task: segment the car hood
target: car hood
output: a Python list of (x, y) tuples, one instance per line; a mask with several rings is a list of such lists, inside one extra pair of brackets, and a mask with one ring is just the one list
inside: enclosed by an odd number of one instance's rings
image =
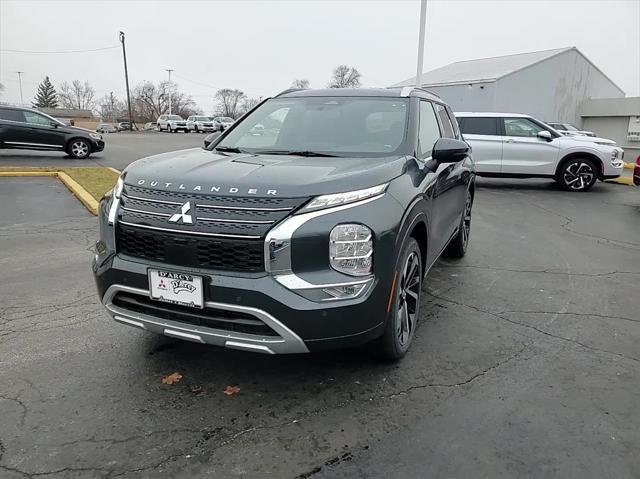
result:
[(406, 157), (361, 158), (306, 157), (278, 155), (224, 154), (198, 148), (160, 154), (139, 160), (126, 167), (125, 174), (125, 184), (162, 190), (244, 196), (251, 195), (266, 197), (304, 197), (362, 189), (387, 182), (402, 174), (406, 166)]
[(72, 126), (65, 126), (67, 125), (58, 127), (61, 130), (67, 133), (77, 133), (81, 132), (86, 134), (95, 133), (95, 131), (83, 128)]
[(612, 146), (616, 146), (616, 142), (614, 140), (603, 138), (591, 136), (579, 135), (573, 135), (568, 138), (578, 141), (585, 142), (600, 143), (605, 144)]

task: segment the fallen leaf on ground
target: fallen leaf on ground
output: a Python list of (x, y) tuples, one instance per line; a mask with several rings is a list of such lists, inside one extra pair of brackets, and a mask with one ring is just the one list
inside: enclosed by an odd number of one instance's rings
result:
[(224, 391), (223, 390), (224, 394), (231, 396), (232, 395), (238, 394), (240, 392), (240, 388), (236, 386), (227, 386), (225, 390)]
[(195, 385), (190, 388), (192, 389), (190, 389), (193, 394), (200, 394), (203, 390), (202, 386), (196, 385)]
[(175, 372), (162, 378), (162, 383), (169, 385), (171, 385), (175, 383), (177, 383), (182, 379), (182, 375), (178, 372)]

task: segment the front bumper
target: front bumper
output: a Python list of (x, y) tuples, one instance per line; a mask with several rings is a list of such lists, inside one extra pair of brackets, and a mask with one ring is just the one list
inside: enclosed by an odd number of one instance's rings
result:
[[(93, 270), (100, 298), (112, 318), (118, 322), (157, 333), (201, 343), (272, 354), (299, 353), (332, 348), (353, 346), (364, 343), (378, 336), (385, 318), (388, 289), (386, 283), (374, 280), (364, 294), (359, 298), (329, 304), (310, 301), (283, 286), (269, 275), (260, 276), (250, 275), (232, 277), (194, 269), (142, 261), (117, 254), (100, 267), (97, 260), (93, 260)], [(141, 300), (149, 301), (148, 268), (155, 268), (197, 274), (203, 276), (205, 308), (193, 312), (210, 316), (213, 323), (226, 320), (220, 312), (244, 313), (253, 317), (273, 330), (276, 334), (268, 335), (238, 332), (227, 329), (182, 321), (177, 313), (177, 321), (114, 304), (114, 300), (120, 292), (139, 296)], [(157, 302), (158, 306), (172, 310), (172, 305)]]
[(607, 161), (603, 161), (604, 165), (603, 177), (606, 179), (612, 179), (620, 177), (623, 173), (624, 163), (624, 150), (618, 147), (614, 147), (611, 149), (618, 152), (616, 158), (611, 158)]
[(92, 145), (91, 144), (93, 153), (94, 152), (98, 152), (103, 151), (105, 147), (105, 143), (104, 140), (99, 140), (91, 139)]
[[(306, 221), (303, 215), (295, 215), (279, 224), (280, 230), (291, 230), (290, 246), (280, 246), (279, 251), (290, 251), (293, 262), (284, 261), (288, 256), (266, 254), (265, 271), (251, 273), (225, 272), (197, 267), (178, 266), (116, 253), (115, 228), (108, 221), (108, 202), (102, 202), (100, 212), (101, 240), (106, 247), (93, 260), (93, 270), (100, 298), (112, 318), (119, 322), (161, 334), (197, 342), (263, 353), (296, 353), (360, 345), (376, 338), (382, 333), (386, 318), (393, 271), (393, 256), (399, 204), (389, 195), (377, 199), (364, 201), (355, 208), (338, 207), (321, 213), (313, 212)], [(328, 245), (318, 245), (335, 225), (352, 221), (354, 217), (366, 219), (368, 224), (377, 234), (374, 249), (374, 276), (350, 277), (326, 268), (323, 261), (328, 262)], [(148, 273), (150, 268), (202, 276), (205, 308), (182, 310), (150, 299)], [(333, 300), (319, 299), (315, 291), (357, 282), (366, 284), (357, 295), (348, 299)], [(244, 315), (243, 322), (259, 323), (261, 333), (229, 327), (238, 314)], [(118, 301), (118, 294), (133, 295), (145, 306), (131, 308), (126, 301)], [(273, 228), (265, 241), (265, 250), (269, 250), (270, 241), (278, 228)], [(289, 221), (298, 225), (292, 228), (287, 227)], [(286, 237), (277, 237), (278, 241), (287, 241)], [(197, 315), (198, 321), (190, 320)]]

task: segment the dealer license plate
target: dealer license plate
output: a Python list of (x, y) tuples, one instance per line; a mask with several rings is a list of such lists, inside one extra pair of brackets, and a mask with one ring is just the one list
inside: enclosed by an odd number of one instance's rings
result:
[(149, 269), (148, 273), (150, 289), (150, 297), (155, 300), (176, 304), (200, 308), (203, 308), (203, 284), (202, 277), (196, 276), (189, 274)]

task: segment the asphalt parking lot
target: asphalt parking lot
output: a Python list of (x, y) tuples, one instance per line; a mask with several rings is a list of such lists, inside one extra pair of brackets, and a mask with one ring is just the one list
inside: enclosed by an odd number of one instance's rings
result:
[[(96, 233), (96, 219), (74, 208), (71, 196), (58, 198), (59, 216), (8, 217), (4, 195), (0, 212), (0, 418), (0, 478), (229, 477), (322, 478), (365, 477), (506, 477), (619, 478), (640, 477), (640, 370), (640, 314), (640, 189), (599, 183), (587, 194), (569, 194), (544, 181), (478, 180), (470, 246), (463, 261), (439, 261), (428, 276), (423, 294), (422, 317), (409, 355), (399, 364), (380, 363), (362, 349), (312, 355), (271, 357), (214, 348), (157, 336), (111, 322), (99, 304), (89, 266)], [(177, 149), (200, 144), (203, 135), (122, 135), (94, 160), (119, 168), (143, 154), (137, 144), (160, 149), (160, 142), (175, 142)], [(52, 154), (2, 151), (0, 164), (50, 162)], [(0, 191), (12, 188), (16, 205), (24, 202), (25, 189), (0, 178)], [(162, 377), (178, 371), (183, 379), (174, 385), (163, 384)], [(224, 395), (227, 385), (241, 388), (236, 395)], [(41, 209), (55, 208), (43, 197)]]
[(148, 132), (126, 132), (103, 134), (106, 143), (105, 148), (102, 152), (95, 153), (85, 160), (78, 160), (70, 158), (65, 153), (53, 151), (8, 150), (0, 150), (0, 166), (104, 166), (111, 167), (121, 170), (133, 161), (151, 155), (170, 151), (203, 146), (204, 133), (172, 133), (150, 131)]

